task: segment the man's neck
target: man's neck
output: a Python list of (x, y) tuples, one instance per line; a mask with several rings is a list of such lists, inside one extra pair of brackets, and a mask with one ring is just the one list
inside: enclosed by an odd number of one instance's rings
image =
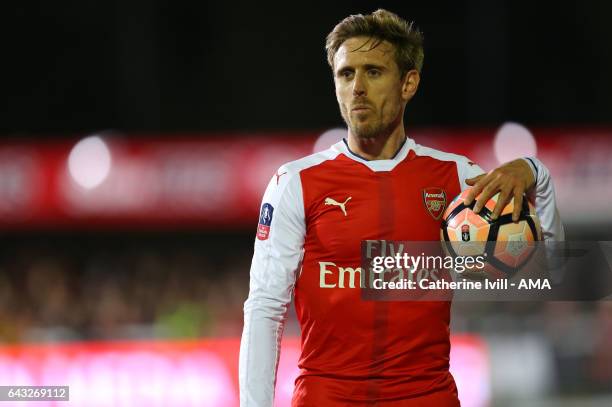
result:
[(354, 153), (368, 160), (383, 160), (393, 158), (402, 145), (406, 138), (402, 121), (394, 130), (393, 132), (385, 137), (385, 135), (366, 139), (356, 137), (349, 129), (348, 140), (348, 148)]

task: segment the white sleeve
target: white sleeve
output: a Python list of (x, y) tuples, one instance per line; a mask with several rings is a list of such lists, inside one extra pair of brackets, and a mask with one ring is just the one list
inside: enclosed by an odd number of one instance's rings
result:
[(271, 180), (264, 194), (250, 274), (250, 291), (244, 306), (244, 326), (240, 346), (239, 369), (240, 407), (273, 407), (277, 369), (280, 353), (280, 346), (284, 325), (291, 300), (297, 273), (301, 264), (305, 231), (304, 210), (302, 188), (299, 173), (293, 173), (284, 165)]
[(554, 186), (549, 171), (539, 159), (532, 157), (524, 158), (528, 163), (534, 174), (536, 181), (535, 186), (528, 192), (527, 196), (534, 204), (538, 216), (540, 220), (542, 231), (544, 241), (565, 241), (564, 229), (556, 204), (556, 200)]

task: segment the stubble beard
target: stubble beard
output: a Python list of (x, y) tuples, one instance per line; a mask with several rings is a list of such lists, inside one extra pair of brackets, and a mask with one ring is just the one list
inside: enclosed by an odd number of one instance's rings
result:
[[(368, 122), (364, 122), (360, 123), (356, 121), (351, 121), (350, 115), (344, 107), (342, 110), (342, 115), (345, 122), (353, 135), (359, 139), (368, 140), (388, 137), (388, 135), (392, 133), (397, 124), (397, 120), (393, 120), (389, 123), (385, 123), (381, 115)], [(399, 111), (397, 115), (399, 119)]]
[(355, 123), (349, 124), (352, 134), (361, 139), (372, 139), (376, 138), (384, 132), (384, 128), (383, 124), (380, 120), (376, 120), (375, 123)]

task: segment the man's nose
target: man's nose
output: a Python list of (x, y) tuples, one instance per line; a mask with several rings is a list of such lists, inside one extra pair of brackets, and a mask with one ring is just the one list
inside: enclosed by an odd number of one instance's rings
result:
[(353, 82), (353, 95), (356, 96), (365, 96), (367, 93), (366, 83), (365, 78), (361, 75), (357, 74)]

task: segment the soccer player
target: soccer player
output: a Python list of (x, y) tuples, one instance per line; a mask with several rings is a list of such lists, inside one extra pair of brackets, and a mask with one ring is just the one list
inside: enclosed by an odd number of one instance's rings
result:
[(264, 194), (250, 275), (250, 292), (244, 307), (244, 329), (241, 342), (239, 375), (241, 407), (269, 407), (273, 405), (277, 366), (284, 323), (293, 295), (301, 330), (301, 355), (292, 406), (327, 407), (352, 405), (399, 406), (459, 406), (456, 386), (449, 370), (449, 340), (450, 302), (364, 301), (360, 295), (360, 244), (362, 240), (391, 240), (434, 241), (439, 239), (440, 213), (425, 206), (424, 191), (435, 191), (436, 199), (451, 199), (469, 186), (474, 186), (473, 199), (482, 191), (474, 209), (481, 207), (495, 192), (502, 194), (495, 215), (514, 197), (518, 209), (524, 193), (534, 201), (546, 240), (563, 240), (563, 230), (555, 204), (554, 191), (548, 170), (535, 158), (521, 159), (505, 164), (485, 175), (479, 167), (464, 157), (421, 146), (405, 135), (403, 119), (405, 107), (417, 90), (423, 61), (422, 35), (411, 25), (391, 12), (379, 10), (369, 15), (353, 15), (340, 22), (328, 36), (326, 46), (341, 114), (348, 127), (348, 137), (327, 150), (283, 165), (272, 178)]

